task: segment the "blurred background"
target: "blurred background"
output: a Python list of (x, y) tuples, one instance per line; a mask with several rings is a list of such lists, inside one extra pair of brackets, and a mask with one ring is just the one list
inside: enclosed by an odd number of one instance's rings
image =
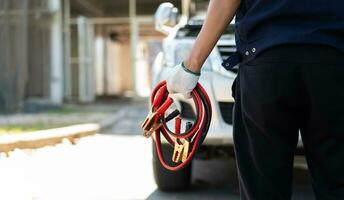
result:
[[(27, 109), (38, 104), (62, 104), (67, 102), (92, 103), (99, 97), (106, 96), (119, 96), (148, 95), (149, 67), (161, 45), (162, 34), (154, 30), (153, 15), (157, 7), (164, 0), (100, 0), (0, 0), (0, 42), (1, 46), (0, 59), (1, 74), (0, 81), (0, 112), (13, 112), (22, 109)], [(175, 5), (180, 8), (181, 0), (174, 0)]]
[[(92, 199), (198, 199), (239, 199), (237, 179), (232, 140), (232, 110), (234, 103), (230, 88), (238, 70), (225, 71), (221, 66), (222, 61), (235, 52), (234, 22), (230, 23), (204, 65), (200, 82), (204, 85), (211, 99), (213, 107), (213, 120), (208, 136), (198, 155), (191, 165), (181, 172), (172, 174), (161, 167), (150, 139), (143, 138), (140, 126), (148, 112), (148, 96), (155, 85), (166, 78), (174, 65), (180, 63), (190, 49), (202, 26), (209, 0), (169, 0), (167, 4), (165, 0), (0, 0), (0, 178), (0, 199), (8, 200), (65, 199), (77, 200)], [(296, 158), (294, 193), (293, 199), (314, 199), (302, 150)], [(195, 110), (190, 102), (178, 96), (174, 99), (183, 119), (191, 121), (195, 120)], [(174, 188), (184, 189), (175, 193), (170, 191)]]

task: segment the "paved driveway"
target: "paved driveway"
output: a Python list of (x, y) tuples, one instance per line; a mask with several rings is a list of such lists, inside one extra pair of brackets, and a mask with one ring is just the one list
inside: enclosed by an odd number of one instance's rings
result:
[[(14, 199), (23, 200), (106, 200), (146, 199), (155, 200), (173, 200), (177, 199), (184, 200), (216, 200), (239, 199), (235, 175), (234, 164), (232, 160), (214, 160), (208, 161), (196, 160), (193, 166), (193, 184), (190, 191), (178, 193), (166, 193), (158, 191), (154, 182), (151, 163), (151, 143), (149, 139), (143, 138), (140, 134), (139, 124), (146, 113), (146, 104), (142, 102), (133, 105), (123, 106), (125, 112), (121, 112), (125, 120), (117, 123), (107, 131), (101, 134), (80, 139), (74, 146), (67, 141), (54, 147), (47, 147), (35, 150), (16, 150), (7, 157), (0, 155), (0, 199), (10, 200)], [(293, 199), (302, 200), (314, 199), (310, 187), (308, 174), (307, 170), (296, 169)]]
[[(127, 199), (143, 199), (160, 200), (179, 199), (184, 200), (195, 199), (239, 199), (234, 177), (233, 162), (217, 160), (209, 161), (197, 161), (194, 166), (193, 185), (190, 191), (181, 193), (164, 193), (157, 190), (153, 177), (151, 163), (151, 145), (149, 140), (138, 136), (97, 135), (81, 139), (76, 145), (72, 145), (67, 142), (53, 147), (48, 147), (31, 151), (24, 151), (18, 150), (13, 152), (8, 159), (2, 155), (0, 159), (0, 175), (1, 179), (0, 186), (1, 190), (0, 199), (12, 200), (10, 199), (27, 200), (38, 199), (79, 200), (92, 199), (96, 200)], [(296, 193), (293, 199), (313, 199), (308, 182), (307, 172), (302, 170), (296, 170), (298, 179), (295, 185)]]

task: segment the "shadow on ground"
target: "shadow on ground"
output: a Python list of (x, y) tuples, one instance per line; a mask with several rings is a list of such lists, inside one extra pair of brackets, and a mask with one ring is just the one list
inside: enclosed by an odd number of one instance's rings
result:
[[(206, 161), (200, 160), (195, 160), (195, 163), (193, 167), (193, 183), (191, 187), (188, 191), (180, 192), (163, 192), (157, 189), (150, 194), (147, 198), (149, 200), (170, 200), (174, 199), (187, 200), (223, 200), (228, 199), (235, 200), (239, 200), (240, 198), (234, 160), (210, 160)], [(311, 186), (308, 169), (295, 168), (294, 171), (293, 195), (292, 200), (311, 200), (315, 199), (310, 184)]]

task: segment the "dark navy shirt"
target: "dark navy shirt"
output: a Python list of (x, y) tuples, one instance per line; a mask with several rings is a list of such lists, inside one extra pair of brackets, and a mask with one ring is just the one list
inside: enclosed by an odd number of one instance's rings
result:
[(222, 64), (226, 67), (232, 66), (237, 62), (246, 62), (252, 59), (263, 50), (276, 45), (283, 44), (322, 44), (332, 46), (340, 50), (344, 53), (344, 0), (242, 0), (241, 4), (236, 15), (236, 31), (237, 57), (228, 59)]

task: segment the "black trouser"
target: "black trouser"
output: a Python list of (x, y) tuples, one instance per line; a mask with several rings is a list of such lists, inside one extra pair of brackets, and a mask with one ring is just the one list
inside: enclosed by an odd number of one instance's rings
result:
[(234, 139), (241, 195), (241, 199), (269, 200), (290, 199), (292, 190), (293, 158), (297, 146), (299, 130), (301, 134), (307, 161), (312, 177), (313, 188), (317, 199), (330, 199), (337, 200), (344, 199), (344, 55), (332, 47), (312, 45), (286, 45), (271, 48), (263, 52), (254, 60), (240, 66), (236, 82), (233, 86), (236, 101), (234, 111)]

